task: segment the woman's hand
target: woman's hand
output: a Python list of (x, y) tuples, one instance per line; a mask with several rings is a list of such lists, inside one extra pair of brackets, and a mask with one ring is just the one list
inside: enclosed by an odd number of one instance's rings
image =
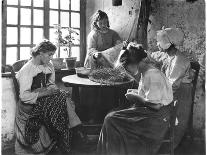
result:
[(129, 43), (129, 41), (127, 40), (125, 41), (123, 41), (123, 49), (126, 49)]
[(127, 93), (133, 93), (138, 94), (138, 90), (136, 89), (129, 89), (128, 88)]
[(37, 91), (35, 92), (39, 92), (38, 97), (41, 97), (53, 95), (59, 92), (60, 90), (56, 88), (46, 89), (47, 88), (42, 88), (38, 90), (36, 88)]
[(133, 92), (127, 92), (125, 95), (128, 101), (129, 100), (131, 102), (136, 103), (140, 103), (138, 102), (144, 103), (145, 102), (144, 98), (143, 98), (137, 94)]
[(101, 52), (97, 52), (93, 54), (93, 57), (96, 59), (98, 59), (102, 57), (102, 53)]

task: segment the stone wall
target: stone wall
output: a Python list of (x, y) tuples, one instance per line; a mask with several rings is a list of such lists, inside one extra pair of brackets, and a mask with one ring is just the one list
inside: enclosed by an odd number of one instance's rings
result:
[(205, 127), (205, 93), (203, 88), (205, 84), (204, 82), (205, 78), (205, 38), (205, 4), (204, 0), (198, 0), (194, 3), (190, 3), (185, 1), (169, 0), (157, 0), (153, 2), (152, 8), (152, 12), (150, 17), (151, 23), (148, 28), (148, 50), (154, 51), (158, 49), (156, 49), (156, 31), (162, 28), (163, 26), (168, 27), (177, 27), (181, 28), (184, 32), (185, 36), (184, 42), (182, 47), (179, 47), (180, 50), (185, 53), (186, 56), (192, 59), (197, 60), (201, 64), (201, 68), (200, 72), (197, 86), (195, 99), (194, 116), (194, 127), (197, 131), (198, 134), (203, 134)]

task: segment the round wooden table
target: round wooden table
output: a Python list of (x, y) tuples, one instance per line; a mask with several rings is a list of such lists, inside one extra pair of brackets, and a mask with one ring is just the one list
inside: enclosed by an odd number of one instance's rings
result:
[[(113, 92), (115, 92), (113, 96), (113, 108), (116, 108), (123, 105), (126, 105), (126, 99), (124, 94), (126, 93), (127, 89), (129, 89), (133, 87), (134, 81), (132, 80), (127, 82), (119, 83), (114, 83), (113, 85), (109, 85), (98, 83), (92, 81), (87, 78), (83, 78), (79, 77), (75, 74), (76, 75), (71, 75), (63, 77), (62, 80), (65, 86), (68, 87), (72, 87), (72, 99), (75, 103), (76, 107), (76, 111), (77, 113), (80, 117), (81, 120), (81, 118), (85, 119), (84, 116), (84, 108), (82, 107), (84, 103), (80, 103), (80, 93), (79, 88), (95, 88), (103, 90), (103, 91), (108, 88), (113, 89)], [(100, 98), (100, 103), (102, 99), (103, 101), (104, 99), (105, 98)], [(82, 100), (81, 102), (83, 102)]]
[(90, 78), (82, 78), (78, 76), (77, 75), (76, 73), (75, 75), (71, 75), (63, 77), (62, 80), (63, 81), (65, 86), (68, 87), (90, 87), (90, 88), (94, 87), (92, 88), (96, 87), (94, 88), (101, 87), (113, 87), (113, 88), (118, 87), (125, 88), (123, 87), (127, 88), (131, 86), (132, 86), (134, 81), (133, 80), (125, 82), (114, 83), (113, 85), (102, 84), (100, 83), (94, 82), (90, 80), (88, 79)]

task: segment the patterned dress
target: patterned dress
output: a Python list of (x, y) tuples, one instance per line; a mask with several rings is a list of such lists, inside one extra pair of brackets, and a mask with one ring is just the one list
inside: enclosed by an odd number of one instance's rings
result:
[[(35, 65), (30, 61), (17, 73), (17, 78), (20, 88), (20, 98), (21, 100), (18, 104), (16, 113), (15, 126), (15, 132), (17, 140), (16, 139), (15, 150), (16, 154), (45, 154), (50, 151), (52, 147), (56, 144), (60, 147), (63, 152), (69, 152), (71, 148), (71, 139), (72, 137), (70, 128), (81, 123), (71, 106), (72, 101), (70, 100), (68, 92), (60, 90), (55, 94), (48, 96), (38, 98), (38, 94), (37, 90), (41, 88), (45, 88), (50, 89), (55, 87), (55, 74), (53, 66), (50, 64), (47, 66)], [(70, 121), (72, 119), (75, 123), (71, 124)], [(71, 118), (71, 112), (74, 116)]]

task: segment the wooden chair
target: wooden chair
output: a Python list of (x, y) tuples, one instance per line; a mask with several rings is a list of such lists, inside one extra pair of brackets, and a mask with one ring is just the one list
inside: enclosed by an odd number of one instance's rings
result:
[(194, 61), (192, 62), (191, 63), (191, 68), (194, 72), (194, 77), (192, 82), (193, 86), (192, 91), (192, 99), (191, 110), (188, 126), (188, 130), (186, 134), (186, 136), (190, 137), (192, 141), (194, 139), (193, 124), (193, 113), (195, 101), (194, 102), (195, 98), (195, 95), (197, 82), (200, 68), (200, 64), (198, 62)]
[(12, 65), (13, 69), (14, 72), (18, 72), (24, 65), (25, 64), (29, 61), (27, 60), (21, 60), (17, 61)]
[(7, 66), (3, 66), (4, 70), (8, 72), (10, 72), (12, 80), (13, 80), (13, 82), (15, 90), (15, 96), (17, 101), (19, 101), (19, 85), (15, 75), (16, 75), (16, 74), (12, 66), (10, 65), (5, 65)]
[[(192, 82), (193, 86), (192, 91), (192, 102), (190, 116), (188, 127), (189, 128), (187, 133), (186, 135), (190, 137), (193, 141), (194, 134), (193, 133), (193, 111), (195, 102), (194, 101), (195, 97), (195, 93), (197, 82), (198, 77), (200, 68), (200, 64), (198, 62), (194, 61), (195, 62), (191, 62), (191, 68), (194, 72), (194, 77)], [(177, 106), (173, 108), (171, 112), (170, 126), (169, 130), (170, 129), (169, 133), (167, 133), (168, 135), (164, 141), (163, 139), (163, 143), (169, 143), (170, 147), (170, 153), (167, 154), (174, 155), (174, 134), (175, 122), (176, 116)], [(163, 146), (165, 146), (166, 145), (162, 145), (160, 150), (162, 150)], [(161, 155), (165, 155), (163, 154), (158, 154)]]
[[(169, 129), (167, 132), (165, 136), (165, 138), (162, 142), (161, 148), (160, 149), (158, 153), (158, 155), (174, 155), (174, 133), (176, 121), (176, 115), (178, 107), (177, 100), (173, 101), (170, 105), (170, 107), (171, 105), (170, 112)], [(165, 149), (168, 148), (167, 152), (170, 152), (168, 153), (161, 153), (167, 150)], [(166, 146), (167, 144), (168, 146), (168, 147)]]

